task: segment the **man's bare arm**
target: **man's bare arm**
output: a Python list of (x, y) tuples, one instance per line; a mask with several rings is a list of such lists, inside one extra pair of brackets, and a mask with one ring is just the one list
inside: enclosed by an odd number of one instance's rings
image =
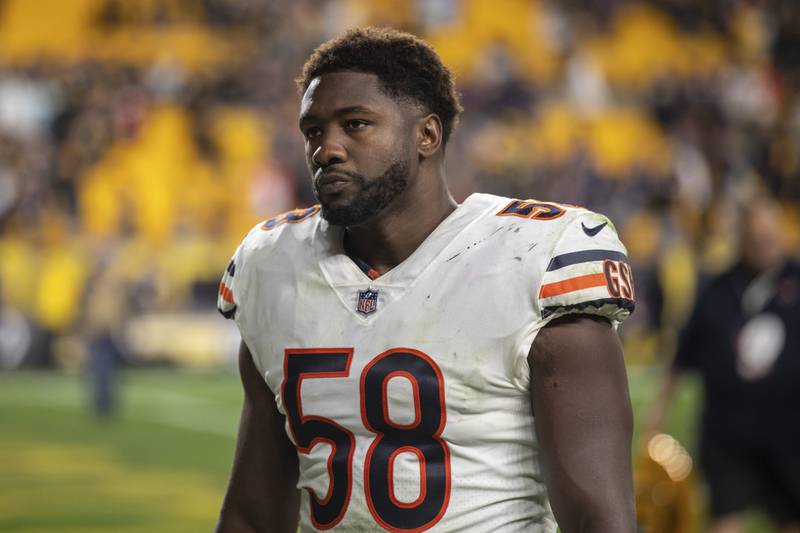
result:
[(625, 533), (636, 531), (631, 459), (632, 414), (622, 350), (618, 337), (608, 321), (602, 318), (583, 315), (570, 315), (554, 321), (540, 331), (528, 356), (531, 370), (531, 395), (536, 430), (543, 454), (545, 478), (552, 507), (561, 531), (565, 533), (586, 532)]
[(231, 477), (220, 515), (216, 533), (254, 533), (258, 532), (295, 533), (297, 528), (299, 504), (299, 492), (296, 488), (298, 473), (297, 454), (284, 429), (285, 418), (278, 412), (273, 396), (256, 367), (247, 346), (242, 341), (239, 354), (239, 367), (244, 390), (244, 401)]

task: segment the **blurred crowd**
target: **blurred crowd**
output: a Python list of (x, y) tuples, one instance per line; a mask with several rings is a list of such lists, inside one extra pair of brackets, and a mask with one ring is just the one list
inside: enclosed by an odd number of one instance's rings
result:
[(459, 201), (475, 191), (583, 205), (611, 216), (629, 249), (638, 289), (637, 312), (624, 329), (630, 359), (645, 362), (667, 353), (691, 303), (698, 277), (724, 269), (737, 253), (734, 235), (741, 204), (756, 191), (769, 191), (784, 205), (787, 240), (798, 250), (800, 209), (800, 3), (746, 0), (566, 0), (96, 0), (52, 1), (0, 0), (0, 340), (0, 367), (20, 364), (80, 367), (94, 342), (128, 353), (158, 357), (180, 356), (201, 364), (214, 360), (214, 342), (195, 326), (213, 312), (218, 280), (234, 247), (251, 225), (282, 211), (314, 203), (296, 120), (298, 99), (293, 79), (314, 46), (348, 27), (386, 23), (418, 34), (430, 41), (455, 72), (466, 110), (448, 151), (449, 179)]

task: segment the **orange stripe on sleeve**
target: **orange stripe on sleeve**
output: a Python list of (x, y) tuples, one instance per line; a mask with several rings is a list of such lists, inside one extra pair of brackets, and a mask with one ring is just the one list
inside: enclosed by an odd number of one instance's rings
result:
[(224, 301), (233, 304), (235, 303), (233, 297), (232, 291), (228, 287), (221, 283), (219, 289), (219, 293), (222, 297)]
[(580, 276), (557, 282), (546, 284), (541, 286), (539, 297), (546, 298), (555, 296), (588, 288), (602, 286), (606, 286), (605, 274), (599, 273)]

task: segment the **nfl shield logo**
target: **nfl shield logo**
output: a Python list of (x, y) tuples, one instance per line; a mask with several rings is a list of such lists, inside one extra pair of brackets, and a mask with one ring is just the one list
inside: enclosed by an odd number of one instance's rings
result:
[(363, 291), (359, 290), (358, 292), (357, 307), (357, 311), (362, 314), (367, 315), (376, 311), (378, 298), (378, 290), (368, 289)]

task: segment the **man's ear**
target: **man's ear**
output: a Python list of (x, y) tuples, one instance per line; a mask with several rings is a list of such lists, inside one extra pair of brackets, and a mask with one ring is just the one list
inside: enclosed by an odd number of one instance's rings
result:
[(418, 133), (418, 152), (421, 158), (428, 158), (435, 154), (441, 147), (443, 139), (443, 132), (441, 120), (436, 114), (431, 113), (421, 118), (417, 123)]

